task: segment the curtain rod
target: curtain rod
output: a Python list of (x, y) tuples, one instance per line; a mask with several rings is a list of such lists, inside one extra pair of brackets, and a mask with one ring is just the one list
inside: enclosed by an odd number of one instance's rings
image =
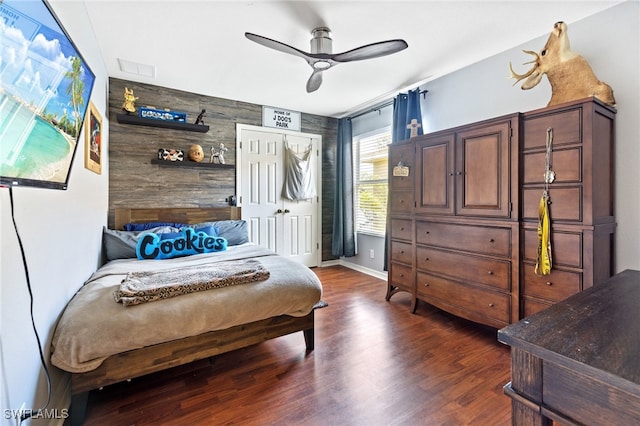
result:
[[(393, 105), (394, 101), (393, 99), (384, 103), (371, 108), (349, 117), (349, 119), (353, 119), (367, 114), (372, 112), (381, 110), (381, 109), (391, 105)], [(423, 95), (423, 99), (427, 92), (428, 94), (428, 90), (423, 90), (419, 92), (419, 94)]]

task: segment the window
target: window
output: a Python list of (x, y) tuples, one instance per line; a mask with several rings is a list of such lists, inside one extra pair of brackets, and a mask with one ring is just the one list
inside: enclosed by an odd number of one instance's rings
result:
[(389, 127), (378, 131), (356, 137), (353, 144), (354, 154), (355, 196), (355, 210), (356, 232), (384, 236), (386, 227), (387, 200), (388, 190), (388, 146), (391, 142), (391, 131)]

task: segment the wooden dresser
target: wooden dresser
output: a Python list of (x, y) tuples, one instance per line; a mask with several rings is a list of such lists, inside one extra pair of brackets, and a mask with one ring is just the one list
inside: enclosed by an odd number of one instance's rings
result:
[[(616, 111), (592, 98), (524, 113), (518, 113), (421, 136), (389, 146), (389, 275), (387, 301), (397, 290), (412, 293), (412, 312), (419, 299), (466, 319), (500, 328), (606, 279), (613, 274), (613, 239), (615, 228), (613, 209), (613, 120)], [(547, 128), (553, 128), (552, 165), (557, 177), (550, 185), (553, 257), (554, 265), (551, 275), (539, 277), (534, 273), (537, 247), (537, 211), (544, 184)], [(409, 166), (409, 176), (393, 175), (398, 164)]]
[[(615, 224), (614, 211), (614, 123), (615, 111), (596, 101), (570, 103), (562, 106), (533, 111), (522, 115), (523, 128), (522, 151), (520, 166), (522, 175), (521, 186), (522, 214), (521, 238), (522, 242), (522, 316), (528, 316), (593, 285), (604, 281), (614, 273), (613, 257)], [(550, 204), (549, 208), (552, 226), (553, 269), (549, 276), (537, 276), (534, 272), (537, 244), (538, 205), (544, 185), (546, 130), (551, 128), (552, 140), (551, 169), (555, 172), (555, 181), (549, 185)]]
[(512, 398), (512, 425), (549, 425), (558, 422), (565, 425), (640, 425), (640, 364), (637, 359), (640, 345), (640, 271), (626, 270), (597, 285), (556, 304), (548, 309), (504, 328), (498, 331), (498, 340), (511, 346), (511, 381), (504, 388), (506, 394)]

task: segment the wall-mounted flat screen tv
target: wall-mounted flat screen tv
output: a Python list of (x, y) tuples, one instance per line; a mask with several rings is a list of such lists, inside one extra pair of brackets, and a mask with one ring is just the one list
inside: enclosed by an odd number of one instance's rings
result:
[(81, 133), (95, 77), (48, 3), (43, 0), (2, 0), (0, 4), (0, 186), (32, 186), (59, 189), (66, 189), (74, 156), (81, 139)]

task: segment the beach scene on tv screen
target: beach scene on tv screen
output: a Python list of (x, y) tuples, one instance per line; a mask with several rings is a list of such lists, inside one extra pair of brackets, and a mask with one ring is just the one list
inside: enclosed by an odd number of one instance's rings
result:
[(65, 183), (79, 138), (93, 83), (94, 76), (43, 1), (14, 1), (4, 0), (0, 6), (0, 176)]

